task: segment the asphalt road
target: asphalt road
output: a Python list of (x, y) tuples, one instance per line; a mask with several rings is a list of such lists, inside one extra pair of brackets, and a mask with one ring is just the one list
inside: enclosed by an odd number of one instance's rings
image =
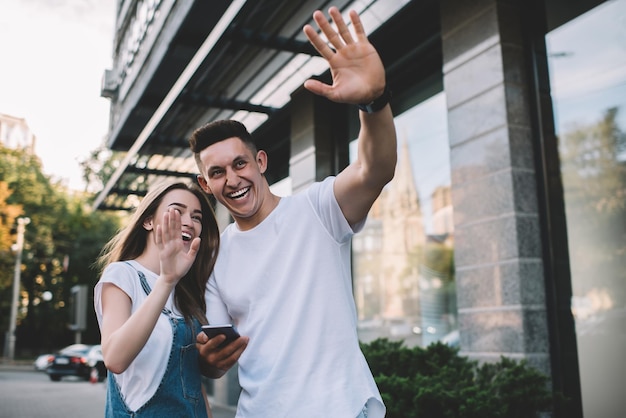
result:
[[(72, 377), (65, 377), (59, 382), (52, 382), (46, 373), (35, 371), (32, 366), (14, 366), (0, 365), (0, 418), (30, 418), (34, 417), (43, 418), (103, 418), (106, 392), (106, 383), (92, 383)], [(214, 418), (233, 418), (235, 414), (232, 409), (222, 408), (216, 406), (212, 409)]]

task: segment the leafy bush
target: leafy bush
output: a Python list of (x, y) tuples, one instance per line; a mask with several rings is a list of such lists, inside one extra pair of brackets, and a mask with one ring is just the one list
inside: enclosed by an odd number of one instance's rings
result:
[(550, 411), (554, 400), (552, 392), (547, 388), (548, 378), (523, 360), (519, 362), (502, 357), (498, 363), (486, 363), (482, 365), (458, 354), (459, 350), (439, 342), (432, 344), (426, 348), (419, 347), (411, 348), (404, 347), (402, 342), (397, 342), (386, 339), (378, 339), (361, 347), (369, 364), (387, 408), (387, 418), (525, 418), (538, 417), (540, 412)]

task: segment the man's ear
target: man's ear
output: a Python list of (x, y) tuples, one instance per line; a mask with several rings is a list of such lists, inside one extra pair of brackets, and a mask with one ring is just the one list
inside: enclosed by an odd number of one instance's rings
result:
[(201, 175), (197, 175), (197, 181), (200, 186), (205, 193), (213, 195), (212, 194), (212, 192), (208, 185), (208, 184), (205, 178)]
[(153, 230), (154, 226), (153, 223), (153, 217), (151, 216), (149, 217), (148, 217), (144, 220), (142, 225), (146, 231), (150, 231)]
[(268, 160), (266, 152), (263, 150), (259, 150), (257, 153), (256, 160), (260, 170), (261, 174), (264, 174), (267, 169), (267, 162)]

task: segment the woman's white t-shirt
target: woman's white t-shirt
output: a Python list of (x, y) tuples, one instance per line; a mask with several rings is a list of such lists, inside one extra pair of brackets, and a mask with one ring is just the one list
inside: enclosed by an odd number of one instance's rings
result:
[[(166, 370), (173, 339), (173, 333), (169, 318), (164, 314), (160, 314), (154, 329), (144, 347), (126, 370), (122, 373), (113, 375), (129, 409), (135, 411), (147, 402), (156, 392)], [(157, 279), (158, 275), (144, 267), (136, 261), (116, 262), (106, 267), (94, 290), (94, 306), (99, 325), (102, 326), (102, 291), (103, 283), (111, 283), (118, 287), (128, 295), (132, 302), (132, 314), (139, 308), (147, 296), (141, 285), (137, 270), (143, 272), (150, 287), (153, 288)], [(173, 296), (173, 291), (165, 306), (177, 316), (182, 316), (174, 309)]]

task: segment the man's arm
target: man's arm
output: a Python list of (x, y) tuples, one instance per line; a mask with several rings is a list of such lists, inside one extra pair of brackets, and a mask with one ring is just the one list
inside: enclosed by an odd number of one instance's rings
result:
[[(316, 11), (313, 16), (316, 23), (328, 40), (329, 44), (309, 25), (304, 26), (305, 34), (316, 49), (329, 63), (333, 81), (331, 86), (316, 80), (307, 80), (304, 85), (308, 90), (336, 102), (354, 104), (362, 104), (369, 103), (382, 96), (385, 90), (386, 83), (384, 67), (378, 53), (368, 40), (358, 14), (351, 10), (350, 15), (354, 30), (354, 38), (337, 8), (331, 6), (329, 13), (336, 27), (336, 31), (320, 11)], [(346, 219), (353, 225), (363, 220), (383, 188), (394, 176), (397, 157), (396, 133), (391, 108), (387, 103), (381, 110), (370, 113), (359, 111), (361, 126), (358, 139), (358, 152), (356, 160), (337, 176), (334, 186), (335, 195)]]

